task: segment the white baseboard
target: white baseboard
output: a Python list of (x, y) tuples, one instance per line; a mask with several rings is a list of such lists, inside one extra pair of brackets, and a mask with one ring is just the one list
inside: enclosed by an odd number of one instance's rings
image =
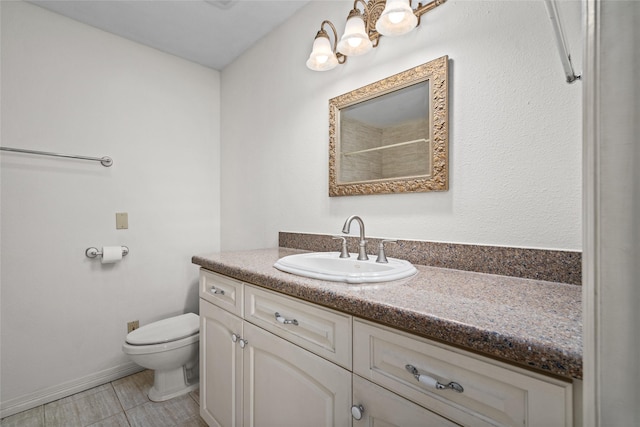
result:
[(60, 399), (121, 378), (143, 370), (139, 365), (131, 362), (121, 365), (54, 386), (43, 389), (6, 401), (0, 402), (0, 419), (59, 399)]

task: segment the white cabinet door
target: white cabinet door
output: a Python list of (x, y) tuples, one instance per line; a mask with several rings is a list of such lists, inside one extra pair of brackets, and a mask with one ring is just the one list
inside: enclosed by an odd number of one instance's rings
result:
[(355, 419), (352, 427), (455, 427), (459, 425), (452, 422), (383, 388), (372, 383), (354, 374), (353, 379), (353, 404), (362, 408), (360, 420)]
[(227, 312), (200, 298), (200, 414), (210, 427), (242, 427), (242, 349), (238, 341), (233, 338), (234, 334), (238, 337), (242, 337), (242, 319)]
[(244, 426), (249, 427), (332, 427), (351, 426), (350, 404), (351, 400), (351, 372), (280, 338), (245, 321), (243, 337), (247, 340), (244, 352)]

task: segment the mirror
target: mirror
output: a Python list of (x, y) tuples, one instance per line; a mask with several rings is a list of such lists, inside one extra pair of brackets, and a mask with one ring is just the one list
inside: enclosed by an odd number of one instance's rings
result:
[(448, 191), (448, 57), (444, 56), (435, 60), (331, 99), (329, 119), (329, 196), (337, 196), (413, 192)]

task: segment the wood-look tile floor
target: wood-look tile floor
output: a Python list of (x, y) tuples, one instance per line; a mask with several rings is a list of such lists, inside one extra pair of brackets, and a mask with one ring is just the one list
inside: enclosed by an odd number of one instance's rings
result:
[(153, 427), (207, 427), (206, 423), (199, 417), (199, 393), (194, 392), (163, 402), (151, 402), (146, 395), (153, 382), (153, 371), (146, 370), (112, 382), (2, 419), (0, 423), (1, 427)]

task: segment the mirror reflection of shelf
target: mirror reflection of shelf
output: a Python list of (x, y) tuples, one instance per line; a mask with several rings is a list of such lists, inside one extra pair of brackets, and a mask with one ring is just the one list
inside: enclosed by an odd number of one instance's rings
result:
[(341, 153), (343, 156), (347, 156), (377, 151), (393, 148), (401, 146), (415, 144), (424, 142), (425, 143), (429, 143), (429, 140), (422, 138), (419, 139), (398, 143), (391, 144), (373, 148)]

